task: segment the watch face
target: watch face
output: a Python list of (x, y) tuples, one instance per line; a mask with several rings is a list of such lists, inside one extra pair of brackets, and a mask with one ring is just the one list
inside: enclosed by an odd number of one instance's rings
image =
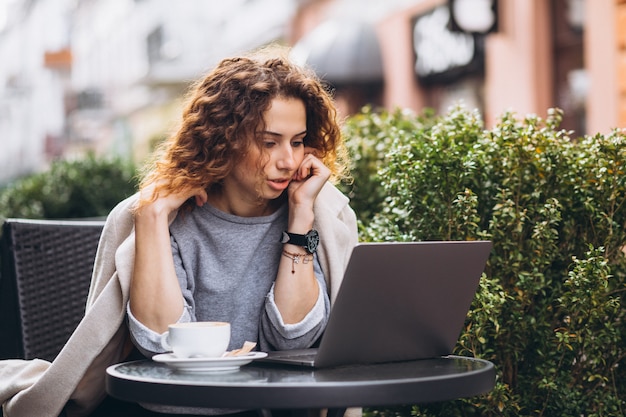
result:
[(319, 236), (318, 232), (314, 229), (313, 229), (306, 235), (307, 241), (307, 246), (306, 248), (309, 253), (314, 253), (317, 249), (319, 242)]

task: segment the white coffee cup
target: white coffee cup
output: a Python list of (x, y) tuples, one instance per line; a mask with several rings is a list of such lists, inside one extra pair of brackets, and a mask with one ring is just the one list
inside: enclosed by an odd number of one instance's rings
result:
[(178, 323), (167, 326), (169, 330), (161, 335), (161, 344), (167, 351), (172, 351), (175, 356), (180, 358), (203, 357), (220, 357), (226, 352), (230, 341), (230, 324), (226, 322), (200, 321), (201, 322)]

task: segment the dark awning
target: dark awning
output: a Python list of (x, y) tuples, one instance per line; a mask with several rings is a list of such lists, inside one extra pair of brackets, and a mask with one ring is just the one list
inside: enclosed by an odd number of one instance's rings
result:
[(308, 65), (323, 79), (333, 84), (355, 84), (381, 82), (383, 78), (383, 73), (379, 42), (373, 25), (366, 22), (354, 20), (328, 20), (317, 27), (301, 39), (292, 49), (292, 55), (295, 60)]

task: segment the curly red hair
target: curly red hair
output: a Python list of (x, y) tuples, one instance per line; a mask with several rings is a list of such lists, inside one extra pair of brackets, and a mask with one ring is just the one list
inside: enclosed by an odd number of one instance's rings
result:
[(305, 146), (315, 149), (317, 155), (331, 170), (331, 180), (336, 183), (347, 171), (347, 153), (344, 146), (333, 100), (330, 93), (313, 71), (290, 62), (283, 50), (278, 55), (276, 49), (257, 51), (251, 55), (224, 59), (208, 74), (191, 87), (179, 130), (161, 144), (141, 183), (140, 189), (154, 184), (153, 200), (159, 195), (201, 187), (210, 191), (219, 188), (223, 179), (227, 177), (246, 152), (249, 147), (259, 143), (256, 132), (263, 130), (264, 115), (275, 97), (301, 99), (306, 108), (307, 134), (304, 140)]

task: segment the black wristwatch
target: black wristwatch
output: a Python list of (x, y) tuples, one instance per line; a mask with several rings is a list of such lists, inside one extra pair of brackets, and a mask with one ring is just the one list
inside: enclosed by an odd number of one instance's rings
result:
[(281, 240), (281, 243), (289, 243), (294, 245), (301, 246), (309, 253), (312, 254), (316, 252), (319, 242), (319, 234), (315, 229), (311, 229), (306, 235), (290, 233), (286, 231), (283, 232)]

